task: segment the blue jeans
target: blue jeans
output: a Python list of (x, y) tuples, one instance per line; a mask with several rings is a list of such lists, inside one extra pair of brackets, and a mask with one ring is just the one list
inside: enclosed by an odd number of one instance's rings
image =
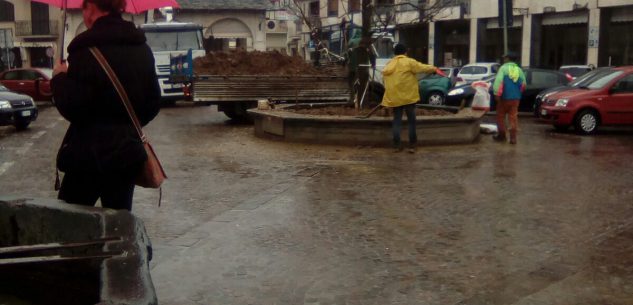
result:
[(408, 125), (409, 147), (413, 147), (416, 145), (417, 141), (416, 126), (415, 103), (410, 104), (393, 108), (394, 115), (392, 129), (393, 137), (393, 141), (394, 147), (401, 147), (401, 140), (400, 135), (402, 128), (402, 121), (403, 109), (405, 112), (407, 117)]

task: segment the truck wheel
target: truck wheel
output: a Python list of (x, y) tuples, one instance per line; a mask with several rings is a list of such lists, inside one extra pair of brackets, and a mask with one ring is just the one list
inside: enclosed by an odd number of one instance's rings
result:
[(230, 110), (229, 111), (228, 109), (223, 111), (225, 115), (231, 119), (237, 120), (243, 116), (239, 115), (238, 115), (236, 111), (232, 109)]
[(240, 102), (240, 103), (226, 107), (222, 107), (221, 111), (225, 113), (228, 117), (234, 120), (244, 122), (254, 122), (250, 116), (247, 111), (247, 110), (251, 108), (255, 108), (258, 104), (251, 102)]

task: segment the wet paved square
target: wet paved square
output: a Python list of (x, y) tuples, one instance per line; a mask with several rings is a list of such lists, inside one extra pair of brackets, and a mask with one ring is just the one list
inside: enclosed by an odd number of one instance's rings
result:
[[(146, 224), (154, 241), (156, 258), (152, 264), (152, 275), (161, 304), (559, 304), (633, 304), (633, 174), (630, 161), (633, 154), (632, 133), (626, 130), (609, 130), (595, 137), (583, 137), (570, 133), (556, 133), (548, 126), (533, 123), (530, 118), (521, 118), (522, 128), (517, 146), (493, 143), (487, 135), (473, 145), (421, 147), (415, 155), (396, 154), (385, 148), (320, 146), (271, 142), (255, 138), (248, 126), (229, 126), (218, 117), (219, 124), (192, 114), (193, 129), (177, 126), (172, 135), (160, 135), (158, 142), (170, 140), (191, 146), (167, 153), (167, 157), (184, 156), (167, 170), (179, 181), (166, 188), (164, 206), (157, 212), (149, 202), (150, 194), (140, 190), (137, 214), (148, 219)], [(161, 124), (171, 123), (169, 109)], [(179, 133), (191, 133), (191, 138), (178, 138)]]
[[(260, 304), (264, 305), (327, 304), (412, 304), (617, 305), (633, 304), (633, 129), (608, 129), (593, 137), (554, 132), (550, 126), (535, 124), (531, 118), (522, 116), (519, 142), (516, 146), (494, 143), (487, 135), (472, 145), (420, 147), (416, 154), (394, 153), (385, 148), (305, 145), (268, 141), (254, 137), (252, 125), (233, 124), (213, 107), (178, 106), (164, 109), (146, 129), (170, 179), (164, 184), (162, 206), (157, 208), (158, 190), (136, 189), (133, 211), (144, 223), (155, 249), (151, 272), (160, 304), (174, 305), (213, 304)], [(53, 108), (42, 108), (37, 122), (27, 132), (15, 133), (9, 128), (0, 131), (0, 163), (6, 165), (0, 179), (3, 195), (54, 198), (54, 155), (67, 127)]]

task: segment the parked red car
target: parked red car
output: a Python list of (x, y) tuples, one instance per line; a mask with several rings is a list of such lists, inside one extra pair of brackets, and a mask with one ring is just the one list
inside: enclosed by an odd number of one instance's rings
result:
[(12, 91), (27, 95), (38, 101), (51, 101), (52, 97), (52, 93), (50, 85), (50, 81), (52, 77), (52, 69), (40, 68), (21, 68), (19, 69), (13, 69), (0, 73), (0, 83)]
[(541, 119), (554, 125), (556, 129), (563, 130), (573, 125), (580, 134), (594, 134), (599, 125), (633, 125), (633, 65), (607, 69), (588, 83), (574, 89), (552, 94), (543, 101), (540, 112)]

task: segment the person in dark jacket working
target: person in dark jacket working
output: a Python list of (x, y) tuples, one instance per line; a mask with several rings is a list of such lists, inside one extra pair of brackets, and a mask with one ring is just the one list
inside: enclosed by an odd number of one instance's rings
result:
[(104, 71), (88, 48), (97, 47), (104, 55), (123, 85), (141, 124), (146, 125), (158, 114), (160, 93), (154, 66), (154, 58), (143, 33), (132, 23), (122, 19), (121, 14), (125, 7), (125, 0), (84, 0), (82, 9), (84, 22), (88, 29), (73, 39), (68, 48), (68, 65), (60, 63), (55, 68), (51, 84), (57, 109), (70, 123), (57, 157), (57, 167), (65, 173), (57, 197), (69, 203), (93, 206), (99, 197), (104, 208), (131, 210), (135, 178), (147, 157), (141, 140), (136, 132), (120, 98)]

